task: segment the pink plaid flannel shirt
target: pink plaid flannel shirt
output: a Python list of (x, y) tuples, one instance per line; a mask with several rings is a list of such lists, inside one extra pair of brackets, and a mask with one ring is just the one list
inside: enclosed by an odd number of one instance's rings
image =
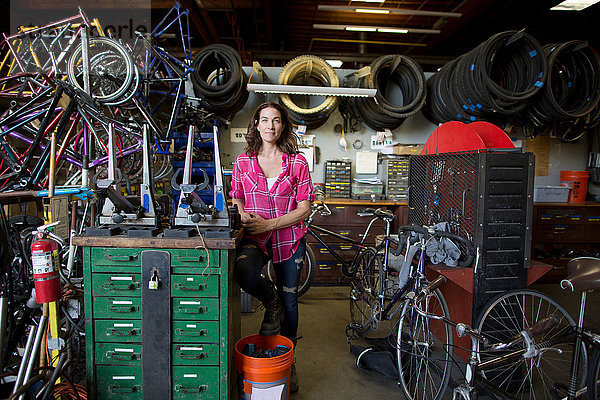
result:
[[(284, 153), (282, 160), (282, 171), (270, 191), (267, 186), (267, 180), (260, 167), (255, 154), (242, 153), (236, 160), (233, 170), (232, 179), (232, 189), (229, 193), (230, 197), (244, 200), (244, 211), (256, 213), (266, 219), (270, 219), (282, 216), (297, 208), (298, 203), (305, 200), (314, 201), (313, 187), (307, 161), (302, 154), (289, 155)], [(298, 246), (300, 239), (306, 234), (306, 228), (302, 221), (292, 226), (256, 235), (246, 233), (247, 237), (256, 241), (263, 252), (268, 253), (266, 246), (267, 242), (271, 239), (273, 260), (274, 263), (281, 262), (291, 258)]]

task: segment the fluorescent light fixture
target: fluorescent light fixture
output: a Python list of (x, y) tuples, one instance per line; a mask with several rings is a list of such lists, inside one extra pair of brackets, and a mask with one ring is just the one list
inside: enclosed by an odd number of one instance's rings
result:
[(437, 29), (403, 28), (384, 27), (372, 26), (343, 25), (327, 24), (313, 24), (313, 29), (339, 30), (354, 31), (372, 32), (391, 33), (400, 33), (407, 34), (405, 33), (418, 34), (439, 34), (441, 31)]
[(264, 93), (300, 95), (338, 96), (347, 97), (373, 97), (377, 94), (377, 89), (356, 88), (338, 87), (303, 86), (291, 85), (261, 84), (249, 83), (248, 82), (247, 87), (248, 92)]
[(580, 11), (586, 8), (599, 2), (600, 0), (566, 0), (551, 8), (551, 10), (570, 11)]
[[(463, 13), (450, 12), (432, 11), (409, 9), (392, 8), (370, 7), (360, 7), (361, 12), (368, 12), (392, 14), (405, 15), (430, 16), (434, 17), (457, 18), (461, 17)], [(352, 12), (358, 12), (358, 9), (354, 6), (321, 5), (318, 5), (318, 10), (329, 11)]]
[(330, 66), (334, 68), (338, 68), (342, 66), (343, 62), (342, 60), (325, 60)]
[(384, 0), (349, 0), (352, 2), (356, 2), (373, 3), (383, 3), (386, 1)]
[(357, 8), (356, 7), (355, 12), (362, 13), (382, 14), (388, 14), (391, 12), (390, 11), (386, 9), (368, 8)]
[(383, 33), (408, 33), (409, 31), (410, 30), (406, 29), (388, 28), (378, 28), (377, 31)]
[(378, 29), (374, 27), (360, 26), (346, 26), (345, 29), (347, 31), (353, 31), (372, 32), (376, 32), (377, 30)]

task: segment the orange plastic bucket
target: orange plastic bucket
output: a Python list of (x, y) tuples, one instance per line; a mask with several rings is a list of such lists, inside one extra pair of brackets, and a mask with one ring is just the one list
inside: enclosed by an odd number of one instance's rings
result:
[[(257, 393), (260, 392), (260, 396), (256, 397), (286, 400), (289, 398), (289, 377), (292, 365), (294, 361), (294, 351), (292, 341), (284, 336), (276, 335), (270, 336), (253, 335), (240, 339), (235, 346), (235, 353), (234, 358), (236, 367), (241, 376), (243, 394), (242, 399), (251, 399), (253, 392)], [(291, 350), (280, 356), (269, 358), (258, 358), (246, 356), (242, 352), (246, 344), (253, 344), (260, 350), (268, 350), (280, 345), (286, 346)]]
[(570, 182), (571, 191), (569, 195), (568, 202), (573, 203), (582, 203), (586, 201), (587, 189), (587, 184), (589, 177), (589, 171), (561, 171), (560, 176), (561, 182)]

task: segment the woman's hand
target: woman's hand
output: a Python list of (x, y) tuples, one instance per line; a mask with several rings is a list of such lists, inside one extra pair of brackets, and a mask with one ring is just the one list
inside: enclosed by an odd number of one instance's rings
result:
[(240, 220), (242, 224), (249, 221), (253, 217), (249, 214), (251, 213), (243, 212), (244, 211), (240, 212)]
[(242, 217), (242, 225), (249, 233), (254, 234), (259, 234), (273, 230), (274, 228), (272, 220), (268, 220), (255, 213), (247, 213), (250, 217), (245, 222)]

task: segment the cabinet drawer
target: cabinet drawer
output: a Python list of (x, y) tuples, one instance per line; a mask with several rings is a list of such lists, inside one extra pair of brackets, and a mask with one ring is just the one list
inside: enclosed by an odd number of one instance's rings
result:
[(583, 240), (584, 236), (584, 225), (571, 225), (555, 224), (553, 225), (539, 225), (535, 227), (534, 237), (536, 241), (553, 241), (557, 242), (568, 241), (576, 241)]
[(178, 343), (192, 343), (205, 342), (218, 343), (220, 342), (219, 333), (219, 321), (201, 321), (197, 322), (191, 321), (172, 321), (172, 341)]
[(219, 293), (219, 275), (213, 275), (205, 276), (203, 275), (171, 275), (171, 296), (176, 297), (190, 296), (207, 297), (218, 297)]
[(135, 366), (142, 366), (142, 344), (128, 344), (106, 343), (96, 343), (95, 351), (96, 355), (96, 364)]
[[(339, 255), (345, 259), (352, 259), (355, 253), (357, 247), (350, 243), (342, 242), (338, 242), (336, 243), (326, 243)], [(314, 253), (316, 259), (323, 259), (327, 257), (334, 257), (324, 245), (318, 243), (313, 245)]]
[(219, 367), (201, 367), (179, 366), (174, 366), (172, 371), (173, 375), (172, 396), (172, 400), (189, 399), (219, 399)]
[(331, 211), (331, 215), (321, 215), (317, 213), (313, 219), (313, 223), (317, 225), (326, 227), (329, 226), (334, 226), (344, 224), (346, 223), (346, 211), (348, 207), (344, 206), (334, 205), (327, 205)]
[(96, 366), (97, 382), (97, 400), (113, 399), (115, 400), (132, 399), (142, 399), (142, 367), (112, 366)]
[(139, 268), (131, 268), (134, 267), (138, 267), (141, 265), (140, 254), (143, 249), (129, 248), (111, 248), (93, 247), (91, 250), (91, 262), (93, 272), (102, 271), (109, 272), (123, 271), (139, 272)]
[(219, 300), (216, 298), (172, 298), (172, 320), (218, 320), (220, 311), (219, 306)]
[[(198, 268), (202, 268), (209, 266), (214, 268), (219, 266), (219, 254), (218, 250), (190, 249), (175, 249), (170, 251), (171, 253), (171, 265), (175, 267)], [(209, 257), (210, 259), (210, 265), (209, 262)]]
[(141, 319), (141, 297), (96, 297), (93, 299), (94, 305), (94, 318), (107, 319)]
[(98, 342), (117, 342), (121, 343), (126, 342), (141, 342), (141, 331), (142, 321), (140, 320), (127, 321), (101, 320), (95, 320), (94, 327), (95, 340)]
[(545, 209), (539, 209), (537, 213), (536, 222), (540, 224), (574, 224), (583, 223), (584, 219), (582, 215), (582, 210), (578, 208), (568, 209), (570, 208), (559, 208), (557, 209), (547, 208)]
[(172, 365), (219, 365), (219, 344), (178, 344), (172, 346)]
[(92, 284), (93, 296), (141, 296), (141, 291), (140, 274), (121, 274), (116, 273), (112, 274), (92, 274)]
[(317, 260), (316, 265), (315, 276), (335, 276), (342, 277), (341, 264), (336, 260)]

